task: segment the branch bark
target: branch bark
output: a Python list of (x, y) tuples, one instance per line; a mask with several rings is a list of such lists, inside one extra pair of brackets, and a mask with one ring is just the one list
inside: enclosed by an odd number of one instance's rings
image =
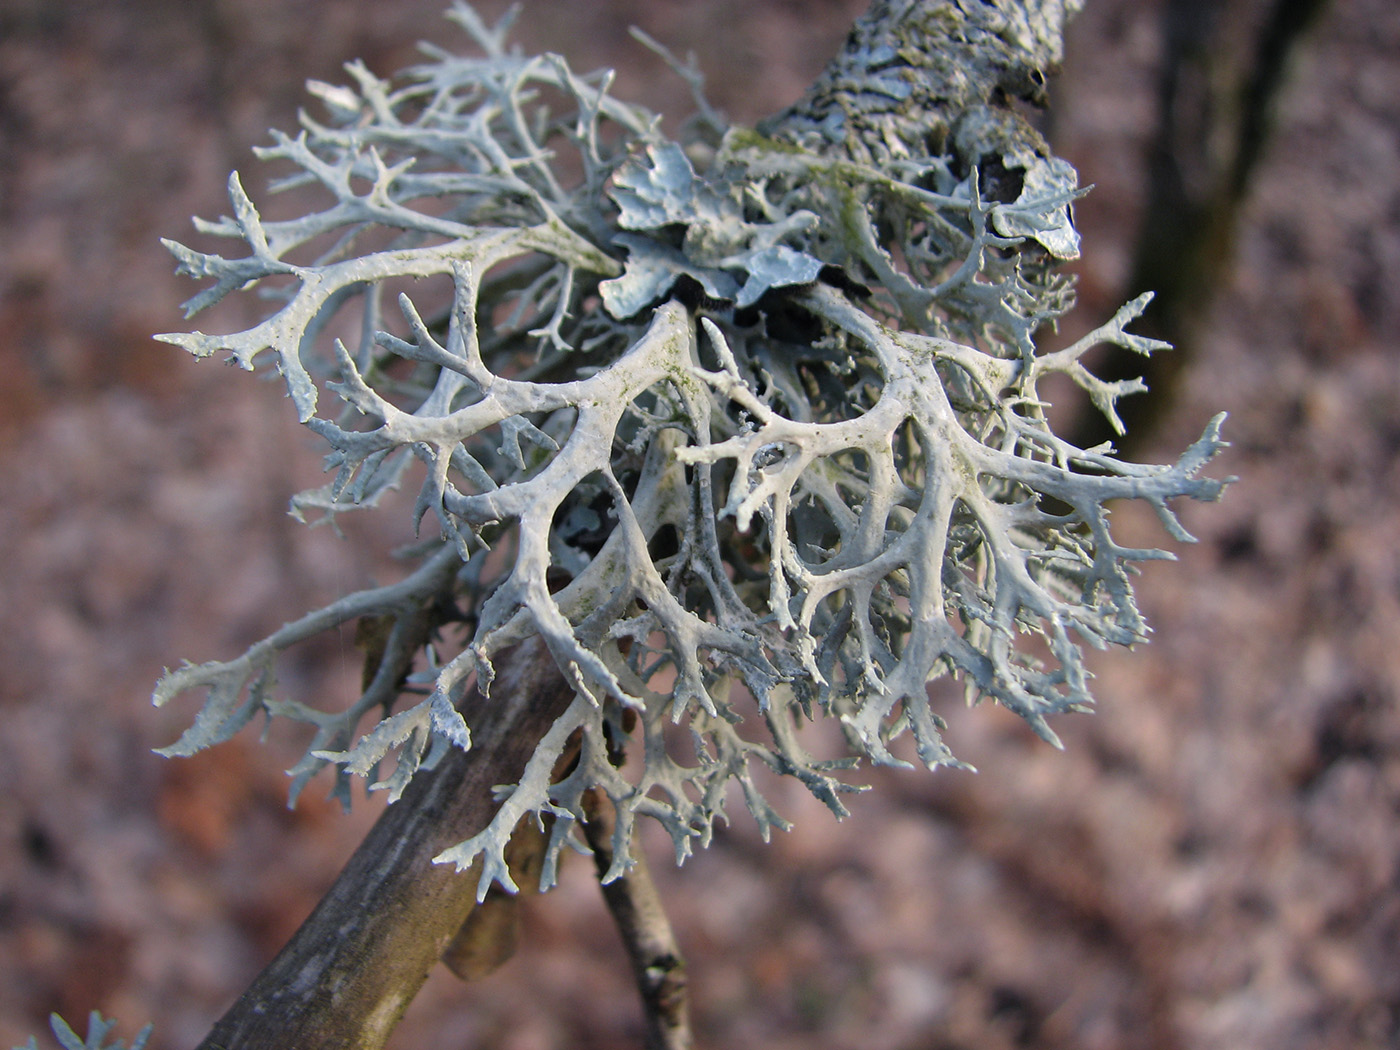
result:
[(921, 158), (948, 151), (969, 167), (996, 157), (1008, 168), (1050, 153), (1044, 138), (1017, 112), (1017, 102), (1044, 106), (1046, 78), (1058, 70), (1063, 54), (1063, 33), (1068, 20), (1082, 8), (1084, 0), (982, 0), (976, 3), (921, 0), (875, 0), (867, 13), (856, 21), (842, 49), (799, 102), (758, 126), (766, 134), (790, 138), (813, 150), (842, 152), (860, 161), (877, 165), (893, 159)]
[(375, 825), (319, 905), (286, 946), (212, 1029), (198, 1050), (378, 1050), (457, 933), (475, 904), (476, 879), (431, 861), (439, 852), (481, 831), (495, 812), (492, 787), (518, 778), (537, 741), (571, 702), (574, 693), (559, 674), (543, 643), (535, 638), (500, 656), (489, 701), (473, 691), (461, 707), (474, 735), (471, 752), (452, 750), (431, 773), (420, 773)]
[[(685, 964), (642, 850), (634, 846), (632, 871), (601, 889), (626, 947), (643, 1004), (646, 1026), (646, 1050), (691, 1050), (694, 1044), (690, 1025)], [(600, 880), (612, 867), (615, 820), (612, 811), (595, 790), (585, 802), (590, 816), (583, 829), (594, 854), (595, 864)]]

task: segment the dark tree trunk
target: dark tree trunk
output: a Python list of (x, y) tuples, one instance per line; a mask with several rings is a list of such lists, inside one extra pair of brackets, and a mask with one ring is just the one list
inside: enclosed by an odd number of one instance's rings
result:
[(1170, 409), (1178, 380), (1194, 354), (1197, 334), (1231, 262), (1238, 221), (1269, 138), (1277, 99), (1286, 84), (1291, 58), (1330, 0), (1269, 0), (1258, 34), (1239, 45), (1238, 34), (1224, 31), (1230, 20), (1241, 21), (1267, 5), (1259, 0), (1170, 0), (1163, 12), (1164, 60), (1158, 88), (1157, 127), (1149, 155), (1148, 192), (1125, 300), (1151, 289), (1155, 297), (1135, 328), (1140, 334), (1172, 343), (1176, 350), (1146, 359), (1123, 348), (1110, 348), (1096, 371), (1107, 382), (1142, 377), (1153, 397), (1125, 398), (1117, 408), (1127, 430), (1121, 438), (1112, 433), (1100, 414), (1089, 409), (1072, 440), (1085, 448), (1110, 440), (1126, 455), (1141, 449)]

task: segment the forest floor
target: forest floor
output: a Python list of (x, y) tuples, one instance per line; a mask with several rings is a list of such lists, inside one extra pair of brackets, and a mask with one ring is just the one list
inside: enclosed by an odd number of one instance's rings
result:
[[(1066, 751), (1048, 749), (1004, 711), (947, 704), (952, 747), (982, 772), (879, 771), (842, 824), (797, 789), (776, 794), (794, 828), (765, 846), (742, 814), (706, 853), (673, 870), (658, 847), (654, 864), (688, 958), (701, 1047), (897, 1050), (1203, 1050), (1400, 1046), (1400, 278), (1400, 4), (1354, 0), (1329, 6), (1292, 63), (1269, 146), (1243, 205), (1237, 239), (1167, 413), (1139, 454), (1170, 460), (1222, 409), (1231, 446), (1210, 471), (1240, 476), (1221, 504), (1184, 508), (1199, 543), (1143, 573), (1139, 597), (1155, 632), (1151, 646), (1096, 656), (1098, 713), (1057, 723)], [(397, 571), (368, 553), (402, 541), (393, 522), (365, 519), (343, 541), (285, 516), (289, 495), (319, 482), (319, 453), (273, 385), (149, 340), (183, 325), (177, 303), (192, 293), (156, 240), (187, 235), (189, 215), (218, 216), (231, 167), (257, 197), (262, 177), (248, 150), (271, 126), (292, 127), (306, 77), (342, 81), (341, 61), (357, 56), (385, 74), (414, 60), (417, 38), (453, 43), (436, 0), (346, 5), (323, 0), (0, 1), (0, 843), (0, 1047), (21, 1043), (57, 1009), (77, 1025), (91, 1008), (119, 1018), (125, 1035), (154, 1020), (153, 1050), (191, 1047), (304, 918), (379, 811), (373, 799), (346, 816), (311, 789), (297, 811), (284, 808), (292, 740), (247, 736), (190, 760), (156, 758), (192, 710), (154, 710), (145, 702), (164, 665), (228, 657), (302, 611)], [(832, 53), (865, 0), (676, 2), (529, 0), (520, 35), (527, 46), (566, 53), (576, 69), (619, 66), (618, 94), (683, 113), (687, 92), (625, 33), (631, 23), (701, 61), (715, 103), (745, 122), (792, 102)], [(573, 863), (556, 893), (528, 902), (525, 949), (499, 973), (472, 987), (435, 973), (393, 1040), (393, 1047), (528, 1050), (640, 1046), (638, 1003), (587, 863)], [(1162, 46), (1160, 3), (1090, 0), (1053, 91), (1055, 144), (1098, 189), (1075, 207), (1086, 245), (1077, 325), (1105, 319), (1125, 297), (1141, 213)], [(283, 667), (282, 689), (321, 696), (354, 689), (360, 658), (349, 639), (328, 640)], [(1166, 540), (1125, 508), (1118, 527), (1151, 543)], [(1237, 0), (1243, 34), (1265, 3)]]

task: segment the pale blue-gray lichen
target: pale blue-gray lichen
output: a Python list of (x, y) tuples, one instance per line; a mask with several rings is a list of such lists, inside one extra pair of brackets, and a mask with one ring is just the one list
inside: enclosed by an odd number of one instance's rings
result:
[[(116, 1021), (105, 1019), (96, 1011), (91, 1011), (86, 1037), (81, 1037), (56, 1013), (50, 1015), (50, 1028), (63, 1050), (128, 1050), (126, 1043), (120, 1039), (108, 1040), (109, 1035), (116, 1025)], [(132, 1041), (129, 1050), (144, 1050), (154, 1027), (149, 1024), (140, 1030)], [(27, 1043), (13, 1050), (39, 1050), (37, 1040), (31, 1036)]]
[[(241, 288), (271, 280), (284, 305), (246, 333), (162, 336), (202, 356), (224, 351), (247, 368), (271, 353), (302, 420), (329, 444), (334, 481), (295, 500), (297, 514), (327, 517), (372, 505), (421, 466), (416, 518), (432, 517), (438, 535), (402, 582), (349, 596), (283, 628), (232, 661), (175, 669), (156, 688), (158, 704), (197, 687), (208, 695), (193, 725), (166, 753), (187, 754), (228, 738), (261, 712), (314, 728), (293, 789), (329, 766), (345, 799), (348, 778), (398, 758), (380, 785), (396, 796), (434, 751), (471, 743), (455, 705), (473, 678), (489, 683), (495, 655), (539, 634), (578, 697), (543, 740), (487, 830), (441, 856), (510, 886), (503, 849), (523, 815), (554, 817), (546, 884), (564, 844), (576, 844), (585, 791), (599, 787), (617, 809), (617, 876), (639, 814), (662, 822), (681, 857), (708, 840), (734, 783), (763, 830), (785, 825), (758, 789), (756, 767), (797, 777), (840, 816), (847, 772), (860, 759), (893, 764), (905, 733), (925, 765), (955, 764), (925, 686), (946, 673), (1013, 710), (1053, 743), (1049, 717), (1091, 704), (1082, 648), (1145, 640), (1129, 577), (1136, 562), (1170, 555), (1118, 545), (1107, 527), (1111, 500), (1144, 500), (1176, 540), (1189, 540), (1169, 505), (1180, 497), (1215, 500), (1223, 484), (1197, 475), (1221, 444), (1217, 419), (1174, 465), (1142, 466), (1065, 442), (1047, 424), (1041, 380), (1064, 374), (1109, 415), (1135, 384), (1102, 382), (1083, 365), (1084, 352), (1105, 341), (1151, 353), (1163, 345), (1125, 331), (1147, 300), (1137, 299), (1089, 337), (1051, 354), (1036, 345), (1074, 298), (1055, 261), (1077, 254), (1074, 170), (997, 116), (953, 131), (941, 151), (918, 153), (902, 79), (886, 69), (865, 121), (894, 120), (873, 149), (847, 149), (825, 103), (757, 131), (722, 128), (710, 110), (680, 142), (665, 139), (653, 114), (609, 96), (610, 74), (576, 76), (558, 56), (525, 57), (461, 3), (450, 14), (476, 39), (477, 58), (429, 49), (431, 61), (387, 82), (352, 63), (352, 85), (311, 85), (329, 115), (260, 152), (299, 170), (281, 184), (319, 186), (327, 206), (292, 221), (264, 222), (236, 176), (229, 181), (233, 215), (199, 229), (247, 244), (249, 254), (233, 260), (171, 244), (183, 272), (214, 282), (187, 305), (192, 313)], [(378, 672), (360, 699), (323, 708), (276, 694), (276, 660), (286, 648), (352, 619), (375, 616), (393, 624)], [(821, 715), (842, 726), (846, 753), (812, 756), (798, 729)], [(426, 610), (445, 602), (465, 611), (467, 635), (424, 637)], [(553, 782), (556, 761), (577, 733), (582, 754), (564, 780)], [(983, 194), (984, 181), (1019, 171), (1004, 199)], [(410, 289), (432, 275), (451, 287), (438, 298)], [(640, 762), (617, 766), (614, 748), (624, 738)], [(389, 714), (362, 736), (357, 726), (373, 710)], [(421, 701), (399, 709), (404, 676)]]

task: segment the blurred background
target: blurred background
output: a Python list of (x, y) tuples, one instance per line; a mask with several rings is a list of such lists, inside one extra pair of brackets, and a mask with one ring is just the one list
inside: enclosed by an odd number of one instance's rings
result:
[[(1143, 573), (1139, 597), (1157, 633), (1147, 648), (1096, 657), (1098, 714), (1056, 722), (1067, 751), (1051, 751), (1004, 711), (947, 705), (952, 749), (982, 772), (879, 771), (842, 824), (795, 788), (776, 798), (796, 829), (763, 846), (742, 812), (711, 850), (675, 871), (658, 842), (655, 866), (689, 961), (700, 1046), (878, 1050), (1354, 1048), (1400, 1046), (1400, 275), (1400, 7), (1391, 0), (1092, 0), (1073, 28), (1046, 131), (1096, 191), (1075, 207), (1085, 241), (1080, 307), (1062, 337), (1087, 329), (1146, 287), (1163, 292), (1149, 327), (1183, 347), (1150, 377), (1160, 395), (1131, 419), (1134, 458), (1170, 460), (1223, 408), (1231, 447), (1211, 472), (1240, 475), (1221, 505), (1184, 508), (1199, 543)], [(400, 520), (350, 522), (346, 540), (287, 518), (289, 496), (320, 481), (319, 450), (275, 385), (149, 339), (184, 326), (177, 305), (194, 292), (156, 240), (190, 235), (189, 215), (219, 216), (233, 167), (257, 200), (266, 177), (249, 152), (271, 125), (292, 128), (307, 76), (340, 83), (353, 56), (383, 75), (416, 60), (415, 40), (466, 46), (435, 0), (0, 0), (0, 867), (0, 1047), (42, 1034), (51, 1009), (80, 1024), (90, 1008), (119, 1017), (123, 1036), (154, 1020), (153, 1050), (192, 1047), (304, 918), (379, 811), (376, 799), (345, 816), (312, 785), (298, 811), (286, 811), (286, 767), (300, 751), (275, 729), (265, 747), (251, 733), (192, 760), (158, 759), (193, 709), (154, 711), (146, 700), (164, 665), (228, 657), (305, 609), (396, 573), (378, 552), (403, 540)], [(517, 37), (529, 48), (562, 51), (577, 69), (618, 66), (617, 93), (680, 115), (687, 91), (626, 32), (634, 23), (704, 67), (714, 103), (745, 123), (792, 102), (833, 53), (866, 0), (528, 0)], [(435, 973), (391, 1045), (528, 1050), (640, 1046), (639, 1005), (587, 863), (574, 862), (557, 892), (529, 904), (524, 952), (478, 986)], [(282, 668), (287, 693), (348, 695), (360, 673), (351, 639), (328, 638)], [(1135, 542), (1163, 542), (1152, 522), (1123, 507), (1117, 526)], [(230, 307), (217, 324), (255, 320), (252, 302)]]

